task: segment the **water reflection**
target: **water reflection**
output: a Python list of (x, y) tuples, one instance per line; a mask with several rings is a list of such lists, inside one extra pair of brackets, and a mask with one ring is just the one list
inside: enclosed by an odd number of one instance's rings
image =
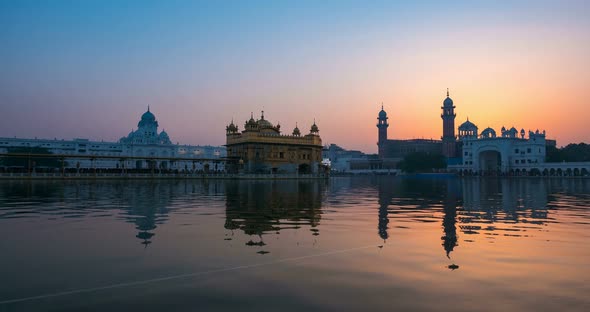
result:
[(113, 217), (135, 225), (137, 232), (135, 236), (145, 248), (152, 243), (158, 227), (168, 221), (170, 212), (187, 208), (182, 205), (174, 205), (175, 201), (185, 202), (194, 196), (215, 195), (220, 196), (224, 194), (224, 184), (219, 182), (211, 184), (207, 181), (150, 181), (116, 181), (7, 181), (0, 184), (0, 219), (17, 218), (33, 218), (44, 217), (50, 220), (56, 220), (60, 218), (72, 219)]
[[(334, 178), (327, 181), (205, 181), (197, 180), (123, 181), (0, 181), (1, 276), (9, 282), (0, 287), (0, 301), (136, 281), (201, 272), (211, 273), (180, 279), (36, 301), (29, 306), (16, 304), (8, 308), (17, 311), (52, 309), (57, 310), (87, 310), (94, 302), (104, 310), (144, 306), (147, 301), (166, 304), (147, 304), (155, 310), (173, 304), (187, 311), (199, 306), (206, 310), (238, 310), (245, 306), (268, 310), (267, 298), (294, 310), (364, 310), (388, 310), (394, 303), (412, 311), (415, 303), (433, 302), (422, 310), (457, 309), (452, 298), (470, 297), (474, 303), (463, 310), (476, 310), (482, 298), (511, 298), (497, 306), (516, 306), (525, 310), (539, 310), (559, 298), (568, 307), (587, 306), (588, 227), (590, 223), (590, 179), (499, 179), (416, 177), (372, 177)], [(526, 296), (505, 296), (509, 291)]]
[(483, 234), (487, 236), (494, 236), (499, 235), (520, 237), (524, 234), (518, 232), (528, 232), (535, 229), (540, 230), (545, 223), (553, 221), (549, 218), (548, 194), (550, 181), (542, 179), (463, 179), (462, 183), (464, 210), (461, 216), (461, 231), (467, 235)]
[[(411, 229), (413, 222), (436, 222), (436, 219), (442, 219), (442, 229), (441, 244), (447, 257), (459, 246), (459, 233), (464, 235), (463, 242), (471, 242), (479, 235), (492, 240), (497, 235), (519, 237), (532, 235), (532, 231), (542, 231), (547, 223), (555, 222), (550, 216), (550, 210), (560, 205), (559, 201), (563, 199), (562, 193), (574, 194), (578, 197), (588, 192), (588, 181), (583, 179), (557, 179), (553, 180), (543, 179), (496, 179), (440, 177), (417, 177), (393, 178), (376, 176), (371, 182), (378, 190), (378, 220), (377, 225), (379, 238), (385, 241), (390, 238), (391, 220), (394, 228)], [(438, 210), (443, 214), (437, 215)]]
[(387, 177), (376, 177), (374, 182), (377, 186), (378, 194), (378, 236), (385, 241), (389, 238), (390, 218), (395, 219), (395, 228), (411, 230), (411, 222), (435, 222), (432, 217), (434, 212), (442, 207), (443, 212), (442, 221), (443, 231), (442, 244), (448, 258), (457, 244), (456, 224), (457, 220), (457, 207), (460, 203), (461, 194), (459, 180), (452, 178), (437, 179), (417, 177), (409, 177), (394, 179)]
[(133, 185), (129, 188), (119, 185), (115, 188), (116, 198), (121, 198), (120, 206), (128, 208), (123, 210), (121, 217), (126, 221), (135, 225), (135, 228), (138, 232), (136, 236), (145, 247), (152, 243), (152, 239), (156, 234), (156, 228), (167, 221), (168, 217), (170, 203), (175, 195), (174, 188), (166, 187), (161, 184), (155, 183), (150, 183), (143, 185)]
[(389, 237), (388, 229), (389, 227), (389, 223), (388, 210), (393, 196), (392, 191), (394, 188), (390, 185), (386, 183), (379, 183), (378, 202), (379, 206), (378, 215), (378, 233), (380, 238), (385, 242)]
[(322, 180), (310, 181), (296, 181), (292, 180), (271, 182), (259, 181), (230, 181), (226, 183), (226, 219), (224, 228), (232, 231), (241, 230), (247, 235), (254, 235), (259, 236), (259, 241), (250, 241), (245, 245), (252, 246), (264, 246), (263, 234), (279, 234), (282, 229), (300, 229), (304, 224), (310, 227), (309, 231), (315, 236), (320, 234), (319, 230), (322, 202), (325, 196), (326, 182)]
[[(144, 246), (152, 244), (157, 237), (158, 227), (168, 222), (171, 214), (196, 213), (195, 207), (216, 201), (225, 206), (225, 219), (223, 228), (232, 232), (238, 230), (249, 236), (258, 236), (245, 243), (250, 246), (262, 246), (264, 234), (277, 234), (286, 229), (298, 230), (305, 226), (311, 235), (320, 236), (323, 206), (366, 205), (370, 197), (375, 198), (378, 206), (376, 226), (378, 237), (385, 242), (391, 237), (392, 229), (410, 230), (416, 222), (428, 223), (437, 222), (442, 225), (441, 242), (445, 254), (449, 259), (460, 243), (460, 234), (463, 242), (470, 242), (480, 234), (491, 239), (498, 235), (519, 237), (528, 235), (535, 230), (542, 230), (545, 224), (554, 222), (550, 215), (550, 210), (563, 204), (572, 196), (584, 197), (590, 187), (586, 179), (543, 179), (419, 178), (366, 177), (311, 181), (189, 181), (185, 180), (169, 181), (7, 181), (0, 183), (0, 219), (44, 217), (48, 220), (113, 217), (135, 225), (135, 238)], [(365, 200), (357, 199), (354, 194), (367, 193)]]
[(458, 239), (456, 231), (457, 213), (457, 206), (460, 193), (456, 183), (453, 181), (448, 181), (446, 185), (447, 186), (446, 195), (443, 201), (443, 214), (444, 214), (442, 223), (444, 235), (441, 237), (443, 246), (447, 256), (450, 260), (450, 254), (457, 245)]

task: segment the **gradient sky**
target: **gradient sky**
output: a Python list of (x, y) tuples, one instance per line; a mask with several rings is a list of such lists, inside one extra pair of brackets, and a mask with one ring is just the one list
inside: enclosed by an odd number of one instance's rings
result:
[(549, 139), (558, 139), (558, 146), (590, 140), (590, 4), (586, 1), (359, 1), (46, 1), (0, 0), (0, 137), (87, 138), (97, 140), (117, 140), (134, 128), (148, 105), (175, 143), (220, 145), (225, 143), (225, 126), (234, 118), (241, 130), (252, 110), (257, 117), (264, 108), (267, 119), (280, 123), (284, 131), (290, 132), (296, 123), (306, 133), (315, 117), (324, 143), (336, 143), (346, 148), (376, 153), (376, 118), (382, 101), (390, 119), (389, 138), (440, 138), (442, 131), (440, 108), (448, 86), (457, 109), (456, 127), (468, 117), (482, 129), (488, 126), (546, 130)]

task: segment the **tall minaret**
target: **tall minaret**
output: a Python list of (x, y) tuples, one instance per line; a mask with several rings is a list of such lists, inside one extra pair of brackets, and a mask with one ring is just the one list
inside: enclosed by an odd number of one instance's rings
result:
[(454, 112), (455, 107), (452, 100), (449, 96), (449, 91), (447, 87), (447, 96), (443, 103), (441, 117), (443, 121), (442, 151), (443, 155), (448, 158), (456, 157), (456, 142), (454, 122), (456, 115)]
[(387, 114), (384, 110), (383, 108), (383, 104), (382, 103), (382, 108), (378, 115), (378, 122), (376, 126), (377, 126), (378, 130), (378, 143), (377, 141), (378, 149), (378, 154), (380, 158), (384, 158), (385, 156), (385, 147), (387, 139), (387, 129), (389, 125), (387, 121), (388, 119)]

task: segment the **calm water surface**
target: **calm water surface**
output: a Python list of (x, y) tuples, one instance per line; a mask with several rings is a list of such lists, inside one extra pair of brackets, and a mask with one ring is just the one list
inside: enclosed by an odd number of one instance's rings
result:
[(588, 311), (590, 304), (590, 180), (574, 179), (491, 179), (361, 177), (357, 178), (336, 178), (326, 181), (6, 181), (0, 183), (0, 311), (119, 311), (206, 310), (275, 311), (329, 310), (334, 311), (427, 310), (434, 311)]

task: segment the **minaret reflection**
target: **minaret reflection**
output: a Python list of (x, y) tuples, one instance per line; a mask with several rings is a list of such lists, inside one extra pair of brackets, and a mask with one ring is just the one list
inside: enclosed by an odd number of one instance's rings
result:
[(388, 212), (389, 206), (392, 200), (394, 187), (393, 183), (393, 179), (389, 178), (377, 179), (378, 185), (378, 201), (379, 205), (378, 218), (378, 234), (381, 239), (385, 242), (389, 238), (388, 227), (389, 221)]
[(311, 234), (315, 236), (320, 235), (318, 227), (321, 217), (321, 206), (325, 193), (325, 181), (315, 180), (306, 181), (300, 180), (285, 180), (281, 181), (228, 181), (226, 185), (226, 219), (224, 227), (232, 232), (239, 229), (247, 235), (258, 236), (259, 242), (250, 241), (245, 244), (251, 246), (264, 246), (263, 235), (271, 233), (280, 234), (280, 230), (291, 229), (299, 229), (304, 225), (309, 225)]
[(378, 230), (379, 236), (383, 239), (384, 243), (389, 237), (389, 235), (387, 231), (389, 222), (388, 213), (387, 208), (388, 210), (388, 204), (386, 203), (382, 203), (380, 200), (379, 215)]
[(457, 219), (457, 204), (459, 196), (459, 185), (457, 179), (448, 179), (446, 185), (446, 194), (443, 200), (443, 212), (444, 214), (442, 223), (443, 227), (444, 235), (441, 237), (443, 246), (447, 256), (450, 260), (450, 254), (458, 244), (458, 239), (456, 227)]
[(396, 215), (403, 220), (405, 212), (398, 208), (419, 203), (420, 209), (429, 209), (434, 205), (438, 205), (442, 187), (439, 180), (423, 178), (407, 177), (375, 176), (370, 179), (376, 185), (378, 194), (378, 235), (385, 242), (390, 236), (390, 217)]

